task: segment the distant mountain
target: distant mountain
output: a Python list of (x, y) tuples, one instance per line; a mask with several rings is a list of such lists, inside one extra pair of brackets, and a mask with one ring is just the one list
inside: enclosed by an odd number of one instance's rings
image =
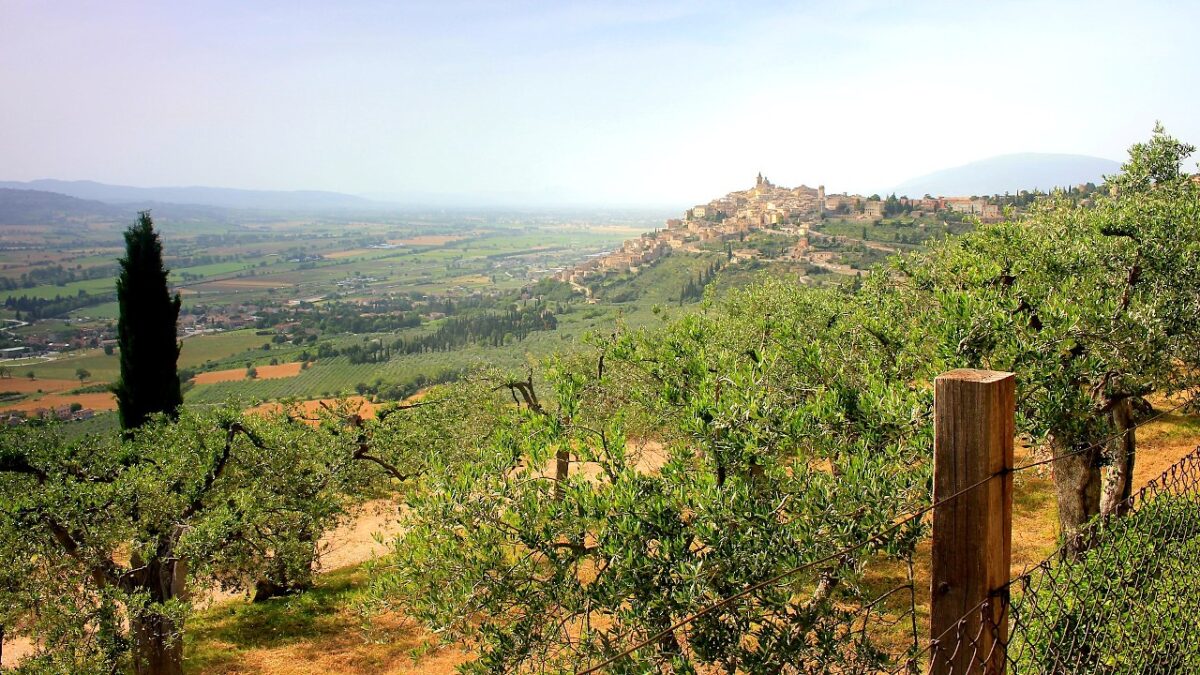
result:
[(1022, 153), (998, 156), (935, 172), (903, 182), (887, 191), (918, 198), (926, 194), (934, 196), (953, 196), (1015, 193), (1021, 190), (1046, 190), (1091, 182), (1099, 184), (1103, 176), (1118, 173), (1121, 165), (1113, 160), (1083, 155), (1034, 153)]
[(59, 224), (88, 220), (114, 220), (123, 218), (129, 215), (127, 209), (97, 201), (80, 199), (66, 195), (43, 191), (0, 188), (0, 225), (20, 225)]
[(89, 181), (65, 181), (50, 179), (42, 179), (26, 182), (0, 181), (0, 188), (35, 190), (58, 193), (81, 199), (94, 200), (111, 204), (139, 204), (160, 203), (198, 205), (226, 208), (278, 210), (308, 210), (376, 208), (380, 205), (368, 199), (343, 193), (320, 191), (272, 191), (206, 187), (166, 187), (152, 188), (112, 185)]

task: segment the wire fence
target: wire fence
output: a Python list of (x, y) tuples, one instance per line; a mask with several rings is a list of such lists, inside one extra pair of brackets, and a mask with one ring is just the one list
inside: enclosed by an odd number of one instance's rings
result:
[[(780, 632), (786, 639), (833, 641), (841, 645), (836, 651), (822, 650), (822, 661), (780, 662), (778, 672), (815, 673), (922, 673), (935, 667), (938, 673), (1200, 673), (1200, 451), (1198, 447), (1115, 509), (1125, 515), (1094, 520), (1074, 537), (1089, 540), (1082, 555), (1067, 557), (1067, 541), (1053, 554), (1010, 580), (996, 595), (973, 608), (946, 633), (931, 640), (920, 637), (918, 596), (929, 592), (915, 585), (913, 556), (906, 556), (907, 581), (873, 596), (862, 593), (843, 596), (821, 625), (809, 624), (802, 635), (783, 635), (789, 629), (764, 624), (762, 633)], [(926, 518), (937, 509), (997, 479), (1098, 450), (1141, 427), (1194, 404), (1191, 398), (1089, 446), (1023, 464), (987, 477), (903, 517), (875, 535), (736, 591), (654, 634), (642, 637), (602, 662), (578, 671), (580, 675), (602, 672), (667, 637), (685, 635), (689, 626), (702, 628), (705, 621), (733, 621), (742, 603), (761, 602), (769, 594), (788, 598), (793, 591), (820, 586), (822, 566), (873, 546)], [(758, 649), (769, 649), (769, 640), (760, 642)], [(779, 623), (796, 618), (783, 613)]]
[[(1075, 539), (1087, 539), (1083, 552), (1071, 556), (1065, 546), (1007, 583), (994, 597), (976, 607), (947, 634), (933, 640), (895, 672), (919, 672), (929, 665), (938, 673), (1200, 673), (1200, 446), (1125, 501), (1126, 515), (1096, 518)], [(999, 625), (994, 619), (1007, 607), (1007, 625)], [(985, 641), (983, 631), (991, 633)]]

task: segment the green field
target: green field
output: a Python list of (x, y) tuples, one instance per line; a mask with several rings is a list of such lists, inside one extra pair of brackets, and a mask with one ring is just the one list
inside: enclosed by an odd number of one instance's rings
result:
[[(490, 297), (497, 304), (469, 311), (495, 312), (518, 299), (522, 290), (556, 269), (575, 264), (587, 256), (618, 247), (620, 242), (659, 225), (661, 218), (623, 221), (609, 219), (598, 229), (541, 215), (526, 219), (494, 217), (439, 218), (268, 222), (223, 227), (215, 222), (196, 228), (164, 222), (161, 229), (170, 267), (186, 307), (252, 304), (287, 308), (289, 300), (368, 301), (379, 297), (446, 298)], [(506, 340), (502, 347), (472, 343), (446, 351), (400, 354), (383, 363), (351, 364), (345, 356), (322, 358), (295, 377), (193, 385), (185, 397), (189, 403), (207, 403), (230, 398), (253, 400), (344, 394), (378, 382), (400, 386), (482, 364), (520, 370), (532, 360), (559, 351), (590, 331), (609, 333), (619, 323), (641, 327), (682, 310), (677, 300), (685, 285), (720, 256), (713, 254), (670, 256), (637, 275), (612, 276), (597, 287), (595, 303), (582, 296), (557, 304), (556, 330), (535, 331), (522, 340)], [(305, 350), (313, 356), (316, 344), (275, 343), (274, 336), (249, 329), (183, 339), (179, 367), (203, 371), (298, 361)], [(43, 378), (73, 378), (78, 367), (88, 370), (96, 382), (111, 382), (118, 377), (119, 358), (92, 349), (69, 352), (51, 361), (18, 364), (22, 375), (28, 370)], [(87, 331), (112, 331), (119, 308), (113, 301), (71, 311), (70, 320), (43, 320), (16, 331), (19, 337)], [(121, 250), (91, 243), (77, 251), (56, 242), (43, 253), (20, 252), (0, 261), (62, 265), (66, 268), (110, 264)], [(319, 341), (340, 350), (371, 339), (386, 344), (435, 332), (439, 320), (414, 328), (360, 336), (320, 330)], [(95, 294), (112, 292), (113, 278), (18, 290), (14, 294), (42, 298), (85, 292)], [(396, 248), (372, 248), (382, 241), (407, 241)], [(294, 263), (288, 259), (318, 255), (322, 258)]]
[(24, 297), (46, 299), (51, 299), (57, 297), (69, 297), (78, 295), (81, 291), (90, 295), (101, 295), (115, 292), (113, 279), (102, 278), (73, 282), (60, 285), (42, 285), (31, 288), (24, 288), (8, 291), (0, 291), (0, 302), (9, 298), (17, 298)]
[(76, 310), (70, 314), (77, 317), (85, 317), (97, 320), (116, 320), (119, 316), (119, 306), (117, 302), (113, 301)]
[[(43, 379), (73, 379), (78, 368), (84, 368), (91, 373), (93, 382), (113, 382), (119, 376), (119, 357), (115, 354), (109, 357), (100, 348), (70, 352), (51, 361), (35, 360), (12, 361), (6, 364), (15, 373), (23, 377), (28, 371)], [(197, 368), (209, 361), (220, 361), (255, 351), (261, 352), (261, 345), (271, 338), (257, 335), (253, 329), (243, 330), (192, 337), (182, 340), (179, 367), (184, 368)]]
[(179, 360), (179, 366), (185, 368), (196, 368), (210, 361), (220, 361), (235, 355), (260, 348), (263, 343), (270, 341), (270, 336), (256, 335), (254, 329), (246, 329), (221, 333), (202, 335), (183, 339)]
[(100, 349), (76, 351), (50, 361), (33, 361), (27, 360), (10, 362), (6, 365), (18, 376), (23, 377), (31, 371), (38, 379), (74, 379), (79, 368), (89, 371), (93, 382), (112, 382), (119, 376), (119, 359), (116, 355), (108, 356)]

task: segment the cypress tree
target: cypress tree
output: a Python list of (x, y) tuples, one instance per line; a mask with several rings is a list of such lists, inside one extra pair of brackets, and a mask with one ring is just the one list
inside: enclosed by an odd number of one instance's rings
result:
[(119, 306), (118, 339), (120, 350), (120, 379), (114, 388), (123, 429), (131, 429), (143, 425), (152, 413), (163, 412), (175, 417), (183, 400), (177, 366), (180, 346), (176, 338), (180, 301), (178, 294), (172, 297), (167, 286), (168, 271), (163, 265), (161, 240), (154, 230), (149, 211), (139, 212), (138, 221), (125, 232), (126, 256), (119, 260), (120, 270), (116, 285)]

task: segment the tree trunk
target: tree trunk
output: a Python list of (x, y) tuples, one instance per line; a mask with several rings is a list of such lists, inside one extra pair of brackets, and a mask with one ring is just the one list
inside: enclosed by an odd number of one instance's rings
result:
[(1106, 517), (1114, 515), (1121, 516), (1129, 512), (1131, 506), (1128, 499), (1132, 496), (1133, 473), (1136, 451), (1136, 442), (1135, 427), (1133, 423), (1134, 412), (1131, 399), (1124, 399), (1116, 404), (1112, 411), (1112, 418), (1114, 429), (1118, 435), (1109, 445), (1109, 454), (1112, 461), (1105, 477), (1100, 512)]
[(682, 647), (674, 631), (667, 630), (672, 626), (672, 621), (670, 615), (662, 615), (658, 619), (653, 621), (652, 625), (662, 631), (668, 631), (658, 639), (657, 645), (659, 656), (665, 662), (670, 663), (681, 656), (683, 653)]
[(564, 496), (564, 492), (563, 483), (568, 479), (570, 457), (569, 450), (561, 449), (556, 452), (556, 460), (554, 496), (556, 501), (561, 501)]
[(1091, 547), (1091, 537), (1083, 534), (1083, 529), (1099, 512), (1102, 479), (1100, 465), (1101, 448), (1094, 448), (1079, 454), (1070, 454), (1085, 446), (1076, 446), (1052, 438), (1051, 446), (1055, 458), (1060, 458), (1051, 465), (1059, 513), (1060, 527), (1065, 543), (1064, 554), (1071, 559)]
[(152, 613), (132, 620), (134, 643), (134, 672), (138, 675), (183, 675), (182, 660), (183, 642), (181, 632), (183, 626), (177, 626), (173, 620), (160, 614)]
[(137, 573), (136, 578), (139, 587), (149, 592), (150, 605), (132, 616), (130, 621), (133, 637), (134, 672), (138, 675), (182, 675), (183, 637), (183, 625), (162, 613), (161, 604), (173, 599), (186, 597), (186, 586), (187, 566), (184, 561), (175, 559), (155, 560), (143, 563), (135, 553), (131, 561)]
[(256, 581), (253, 602), (261, 602), (269, 599), (310, 589), (313, 584), (313, 570), (316, 560), (316, 537), (307, 530), (298, 536), (296, 554), (299, 565), (288, 566), (286, 556), (277, 551), (265, 577)]

